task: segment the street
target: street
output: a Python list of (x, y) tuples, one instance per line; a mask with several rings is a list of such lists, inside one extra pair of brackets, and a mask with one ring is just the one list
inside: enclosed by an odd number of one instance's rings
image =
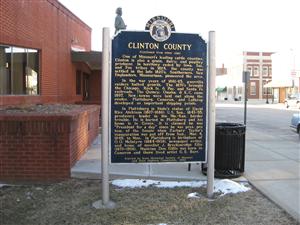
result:
[[(247, 109), (246, 139), (245, 160), (245, 171), (244, 176), (257, 188), (268, 197), (283, 208), (292, 215), (299, 220), (300, 216), (300, 179), (300, 139), (295, 130), (290, 127), (291, 116), (295, 113), (300, 113), (297, 109), (288, 110), (283, 107), (278, 107), (278, 105), (269, 105), (264, 104), (260, 105), (250, 105)], [(243, 123), (244, 119), (244, 109), (242, 104), (216, 104), (216, 122), (225, 122)]]
[[(299, 144), (299, 140), (297, 139), (297, 135), (294, 130), (290, 128), (290, 122), (293, 114), (298, 112), (296, 109), (290, 110), (286, 110), (284, 107), (280, 108), (265, 108), (260, 105), (249, 105), (247, 108), (247, 139), (255, 139), (268, 138), (278, 140), (278, 137), (288, 140), (295, 141)], [(244, 105), (240, 104), (231, 105), (221, 104), (217, 105), (216, 116), (216, 121), (219, 122), (224, 122), (222, 121), (231, 122), (244, 123)], [(249, 133), (253, 133), (254, 132), (258, 132), (259, 134), (249, 137)]]

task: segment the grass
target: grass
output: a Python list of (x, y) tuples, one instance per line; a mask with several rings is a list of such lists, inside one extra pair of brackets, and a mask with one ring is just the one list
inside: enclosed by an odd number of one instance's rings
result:
[(115, 225), (128, 224), (158, 224), (162, 223), (170, 225), (173, 224), (234, 224), (273, 224), (297, 224), (297, 222), (281, 209), (267, 199), (253, 188), (251, 191), (237, 194), (218, 197), (213, 201), (209, 201), (204, 197), (199, 199), (188, 199), (187, 195), (192, 192), (197, 192), (204, 196), (207, 189), (199, 188), (181, 188), (165, 189), (153, 188), (127, 189), (110, 186), (110, 193), (111, 199), (117, 204), (117, 208), (113, 209), (94, 209), (91, 204), (101, 198), (101, 184), (99, 180), (82, 180), (72, 179), (67, 181), (48, 185), (37, 185), (15, 186), (0, 188), (0, 225), (20, 225), (24, 224), (29, 225), (41, 224), (45, 225), (50, 224), (74, 224), (78, 225), (93, 224)]

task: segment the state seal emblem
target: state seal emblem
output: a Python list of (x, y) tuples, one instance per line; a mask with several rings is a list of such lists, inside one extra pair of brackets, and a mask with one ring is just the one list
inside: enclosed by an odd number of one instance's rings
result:
[(171, 31), (175, 31), (175, 27), (172, 21), (166, 17), (164, 16), (157, 16), (152, 18), (147, 22), (145, 30), (149, 30), (149, 31), (152, 38), (157, 41), (160, 42), (166, 41), (171, 35)]

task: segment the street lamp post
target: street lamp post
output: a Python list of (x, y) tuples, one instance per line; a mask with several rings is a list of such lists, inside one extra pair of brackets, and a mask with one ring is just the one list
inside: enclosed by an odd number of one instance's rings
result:
[[(268, 97), (269, 93), (268, 92), (269, 88), (267, 86), (267, 89), (266, 96), (267, 94), (266, 99), (266, 104), (269, 104), (269, 102), (268, 99), (269, 101)], [(268, 84), (268, 78), (266, 81), (266, 84)]]

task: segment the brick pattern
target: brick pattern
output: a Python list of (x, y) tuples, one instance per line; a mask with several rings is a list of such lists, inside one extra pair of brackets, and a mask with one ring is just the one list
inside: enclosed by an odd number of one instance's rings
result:
[(70, 161), (72, 167), (81, 157), (86, 151), (86, 149), (98, 134), (99, 126), (99, 121), (100, 107), (98, 107), (97, 110), (86, 112), (81, 114), (81, 115), (78, 119), (74, 120), (72, 120), (70, 134)]
[(84, 110), (79, 110), (68, 113), (64, 115), (0, 115), (0, 180), (14, 180), (39, 181), (58, 180), (65, 179), (70, 177), (70, 169), (85, 152), (87, 148), (98, 134), (99, 114), (100, 106), (90, 105), (92, 106), (86, 106)]
[(0, 105), (15, 104), (21, 104), (29, 102), (34, 103), (70, 103), (82, 100), (82, 96), (76, 95), (76, 70), (77, 65), (71, 62), (71, 45), (75, 44), (82, 47), (87, 51), (91, 51), (91, 28), (88, 26), (56, 0), (0, 0), (1, 5), (0, 10), (0, 43), (15, 46), (38, 49), (40, 50), (40, 96), (0, 96)]

